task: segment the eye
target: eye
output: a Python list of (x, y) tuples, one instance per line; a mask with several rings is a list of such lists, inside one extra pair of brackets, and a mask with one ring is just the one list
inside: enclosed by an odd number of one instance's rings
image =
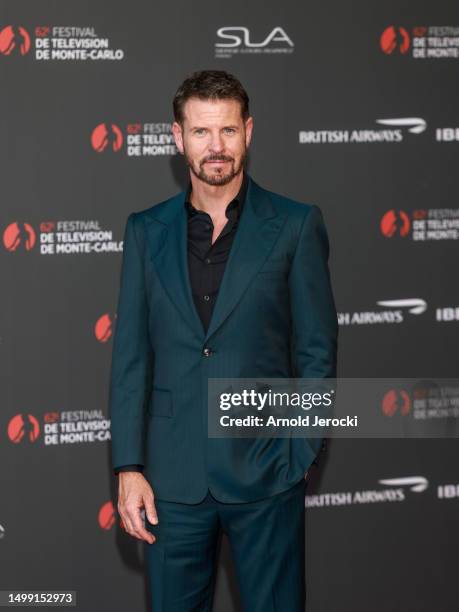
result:
[(195, 134), (199, 135), (203, 135), (205, 132), (205, 128), (198, 128), (195, 130)]
[(229, 128), (224, 128), (225, 132), (228, 134), (234, 134), (236, 132), (235, 128), (227, 127)]

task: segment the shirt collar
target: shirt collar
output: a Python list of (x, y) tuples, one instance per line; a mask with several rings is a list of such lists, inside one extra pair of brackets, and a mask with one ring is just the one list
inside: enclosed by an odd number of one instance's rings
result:
[[(243, 178), (239, 192), (231, 202), (226, 206), (225, 213), (228, 218), (232, 218), (236, 212), (236, 218), (239, 218), (243, 207), (247, 192), (248, 182), (248, 176), (244, 170), (243, 173)], [(198, 214), (209, 214), (199, 210), (192, 205), (190, 198), (192, 187), (191, 182), (190, 182), (187, 189), (185, 199), (185, 205), (188, 215), (188, 219)]]

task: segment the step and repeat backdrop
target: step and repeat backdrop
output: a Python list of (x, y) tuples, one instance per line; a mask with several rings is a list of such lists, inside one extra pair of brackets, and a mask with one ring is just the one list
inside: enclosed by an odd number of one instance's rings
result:
[[(457, 279), (459, 232), (459, 104), (459, 6), (453, 2), (275, 1), (129, 2), (0, 1), (1, 138), (0, 301), (1, 406), (0, 415), (0, 589), (75, 590), (80, 611), (147, 610), (142, 543), (127, 536), (120, 526), (116, 508), (117, 482), (111, 473), (109, 452), (108, 383), (125, 222), (128, 214), (151, 206), (187, 187), (187, 171), (171, 137), (172, 97), (181, 81), (195, 69), (220, 68), (235, 73), (249, 92), (255, 129), (247, 170), (261, 186), (322, 208), (331, 241), (330, 266), (340, 325), (339, 377), (456, 377), (458, 372), (459, 290)], [(457, 574), (459, 479), (457, 439), (331, 440), (306, 490), (308, 611), (457, 611)], [(379, 407), (390, 418), (455, 419), (458, 402), (445, 406), (395, 390)], [(228, 611), (241, 609), (228, 541), (222, 540), (215, 609)]]

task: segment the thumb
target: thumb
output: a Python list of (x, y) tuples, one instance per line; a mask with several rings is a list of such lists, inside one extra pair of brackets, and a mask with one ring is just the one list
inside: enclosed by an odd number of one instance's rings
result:
[(156, 509), (153, 500), (150, 498), (144, 500), (145, 510), (148, 521), (153, 524), (158, 524), (158, 519)]

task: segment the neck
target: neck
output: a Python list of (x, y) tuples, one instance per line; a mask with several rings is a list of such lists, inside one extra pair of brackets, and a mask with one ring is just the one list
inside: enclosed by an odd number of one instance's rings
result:
[(190, 196), (191, 203), (196, 208), (210, 214), (224, 211), (229, 202), (235, 198), (241, 187), (243, 179), (243, 171), (240, 171), (227, 185), (210, 185), (197, 178), (194, 174), (190, 173), (192, 189)]

